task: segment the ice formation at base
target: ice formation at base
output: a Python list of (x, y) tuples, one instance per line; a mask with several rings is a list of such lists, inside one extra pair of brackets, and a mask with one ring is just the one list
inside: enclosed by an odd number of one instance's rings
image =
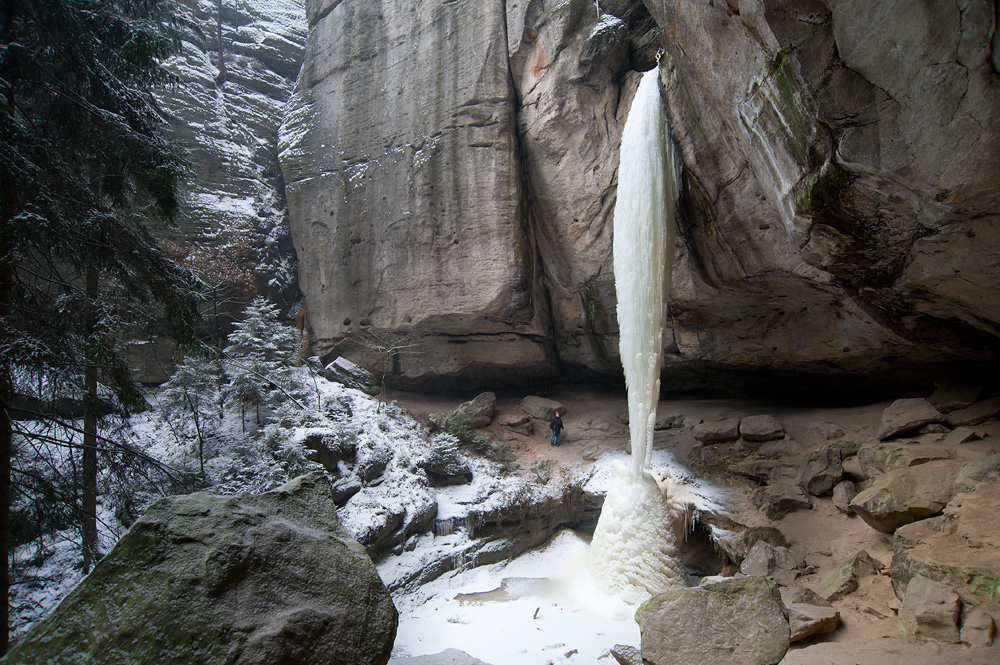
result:
[(652, 438), (659, 392), (666, 310), (674, 248), (674, 213), (677, 201), (677, 167), (659, 94), (657, 67), (643, 75), (624, 128), (621, 145), (617, 204), (615, 208), (613, 252), (620, 334), (620, 352), (626, 380), (632, 460), (630, 471), (621, 465), (605, 501), (591, 547), (589, 563), (590, 574), (603, 587), (630, 602), (638, 602), (680, 583), (681, 567), (676, 560), (678, 535), (677, 522), (685, 517), (673, 510), (667, 497), (645, 470), (652, 452)]
[(614, 593), (627, 602), (637, 604), (656, 594), (681, 583), (683, 572), (677, 558), (678, 532), (682, 533), (683, 513), (679, 516), (651, 476), (645, 473), (635, 478), (625, 464), (618, 462), (614, 472), (614, 484), (608, 494), (600, 518), (598, 527), (591, 545), (589, 567), (591, 575), (601, 588)]

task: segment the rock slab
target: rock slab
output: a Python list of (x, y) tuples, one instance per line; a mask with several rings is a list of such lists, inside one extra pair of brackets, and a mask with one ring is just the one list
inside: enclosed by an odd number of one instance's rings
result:
[(930, 402), (922, 398), (897, 399), (884, 410), (879, 427), (877, 438), (883, 440), (916, 430), (928, 424), (943, 422), (944, 416)]
[(6, 663), (97, 662), (113, 665), (137, 663), (262, 665), (274, 663), (308, 662), (313, 665), (384, 664), (389, 658), (399, 618), (391, 599), (365, 550), (341, 528), (329, 484), (323, 474), (315, 473), (295, 479), (273, 491), (257, 495), (216, 496), (204, 492), (164, 498), (150, 507), (84, 581), (44, 620), (10, 650)]
[(961, 608), (961, 602), (957, 593), (948, 586), (921, 576), (915, 576), (908, 582), (899, 613), (899, 633), (903, 636), (920, 636), (937, 641), (956, 643), (960, 641), (960, 634), (958, 624)]
[(693, 430), (694, 439), (706, 444), (719, 443), (737, 440), (740, 435), (740, 420), (732, 417), (718, 421), (701, 423), (695, 426)]
[(917, 575), (947, 584), (958, 592), (964, 601), (972, 605), (979, 605), (1000, 595), (1000, 526), (996, 517), (1000, 511), (1000, 481), (990, 481), (979, 484), (974, 492), (958, 494), (946, 507), (943, 515), (904, 526), (895, 532), (893, 544), (894, 553), (891, 565), (892, 581), (897, 596), (901, 597), (910, 580)]
[(884, 533), (891, 533), (903, 525), (940, 514), (955, 492), (954, 482), (958, 469), (957, 462), (939, 461), (912, 467), (896, 469), (883, 474), (877, 478), (871, 487), (860, 493), (850, 502), (849, 507), (872, 527)]
[(785, 434), (784, 429), (780, 422), (773, 415), (759, 415), (744, 417), (740, 422), (740, 434), (745, 441), (752, 442), (763, 442), (780, 439), (784, 438)]
[(790, 636), (787, 612), (774, 581), (761, 577), (742, 577), (700, 587), (675, 589), (653, 597), (639, 608), (635, 618), (640, 625), (642, 638), (641, 650), (643, 662), (652, 665), (683, 663), (687, 665), (773, 665), (783, 658), (788, 648)]

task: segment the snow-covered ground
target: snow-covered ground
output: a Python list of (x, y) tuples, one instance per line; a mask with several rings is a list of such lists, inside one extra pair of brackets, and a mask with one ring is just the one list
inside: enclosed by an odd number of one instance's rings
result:
[[(249, 413), (244, 420), (235, 410), (212, 424), (204, 453), (208, 490), (228, 492), (264, 490), (320, 465), (305, 458), (307, 437), (324, 436), (356, 446), (356, 458), (350, 466), (341, 462), (341, 483), (354, 477), (360, 488), (339, 512), (347, 531), (363, 541), (402, 514), (403, 528), (436, 510), (430, 529), (411, 535), (377, 565), (401, 614), (394, 655), (425, 655), (455, 647), (495, 665), (614, 662), (609, 651), (616, 643), (638, 646), (639, 632), (633, 617), (635, 608), (597, 590), (586, 568), (589, 545), (586, 537), (564, 529), (542, 547), (508, 561), (475, 568), (478, 553), (502, 551), (503, 540), (471, 539), (468, 531), (476, 516), (526, 500), (539, 502), (560, 496), (566, 483), (582, 485), (588, 493), (606, 493), (613, 480), (612, 465), (628, 460), (623, 452), (607, 453), (595, 463), (584, 463), (545, 485), (524, 469), (512, 469), (465, 451), (474, 479), (467, 485), (432, 487), (418, 465), (433, 449), (434, 441), (427, 429), (394, 404), (384, 404), (356, 390), (310, 376), (301, 368), (308, 391), (299, 397), (304, 408), (296, 422), (274, 422), (258, 427)], [(24, 572), (33, 581), (17, 586), (13, 596), (19, 610), (13, 624), (19, 634), (46, 615), (81, 579), (78, 536), (69, 531), (45, 537), (47, 556), (38, 556), (37, 541), (24, 546), (15, 554), (18, 562), (36, 561), (40, 566)], [(175, 469), (198, 469), (198, 457), (192, 432), (160, 418), (155, 409), (132, 420), (132, 438), (148, 454)], [(686, 477), (667, 452), (655, 451), (652, 466), (698, 509), (712, 509), (720, 498), (717, 490)], [(116, 516), (113, 496), (101, 497), (102, 540), (107, 550), (124, 531)], [(364, 468), (375, 462), (386, 466), (375, 478), (362, 479)]]
[(488, 663), (510, 665), (544, 665), (550, 663), (614, 663), (609, 650), (616, 644), (639, 645), (639, 629), (633, 617), (636, 608), (606, 594), (596, 587), (587, 570), (588, 543), (576, 533), (563, 529), (545, 546), (510, 561), (448, 574), (413, 591), (394, 595), (400, 619), (393, 656), (435, 654), (449, 648), (459, 649)]
[[(639, 647), (639, 628), (634, 619), (635, 607), (599, 588), (588, 570), (589, 540), (566, 528), (555, 535), (549, 542), (510, 561), (473, 568), (465, 561), (457, 561), (455, 570), (420, 586), (399, 589), (392, 595), (401, 617), (393, 657), (429, 655), (454, 647), (493, 665), (527, 665), (616, 663), (610, 651), (617, 643)], [(387, 584), (451, 553), (456, 556), (473, 549), (466, 534), (460, 530), (446, 536), (423, 536), (416, 539), (412, 550), (384, 559), (376, 566)], [(686, 476), (667, 451), (655, 451), (651, 467), (695, 510), (717, 510), (724, 497), (720, 489)], [(622, 452), (603, 455), (598, 461), (578, 471), (574, 480), (582, 481), (588, 492), (606, 493), (614, 477), (614, 462), (623, 463), (629, 458)], [(439, 492), (439, 507), (447, 506), (448, 515), (459, 514), (480, 495), (474, 484)]]

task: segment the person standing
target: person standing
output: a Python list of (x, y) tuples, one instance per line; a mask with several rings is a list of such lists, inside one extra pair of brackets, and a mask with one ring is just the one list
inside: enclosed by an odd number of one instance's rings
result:
[(559, 446), (561, 432), (564, 426), (560, 416), (559, 412), (556, 412), (550, 423), (550, 428), (552, 431), (552, 436), (550, 442), (550, 446)]

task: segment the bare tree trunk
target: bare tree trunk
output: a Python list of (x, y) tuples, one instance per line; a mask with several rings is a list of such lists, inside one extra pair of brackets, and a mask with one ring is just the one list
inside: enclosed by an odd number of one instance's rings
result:
[[(11, 367), (5, 363), (0, 369), (0, 551), (4, 559), (0, 576), (0, 597), (2, 601), (2, 632), (0, 636), (0, 657), (8, 652), (9, 645), (9, 614), (10, 571), (8, 554), (10, 547), (10, 515), (12, 495), (12, 480), (13, 434), (10, 410), (12, 391)], [(7, 239), (7, 228), (14, 215), (15, 208), (13, 176), (6, 167), (0, 166), (0, 238)], [(12, 313), (14, 276), (13, 265), (5, 261), (0, 264), (0, 320), (5, 320)], [(3, 11), (0, 44), (6, 45), (9, 39), (16, 9), (16, 0), (5, 0), (1, 6)], [(0, 77), (5, 83), (5, 113), (13, 114), (16, 107), (12, 82), (4, 71), (0, 71)], [(0, 342), (6, 342), (8, 333), (5, 327), (0, 327)], [(0, 249), (0, 256), (10, 256), (5, 242)], [(6, 142), (9, 137), (5, 136), (1, 138)]]
[[(13, 442), (12, 423), (10, 417), (11, 391), (11, 367), (5, 363), (0, 369), (0, 550), (4, 558), (0, 580), (0, 594), (3, 608), (2, 613), (3, 628), (0, 637), (0, 656), (7, 653), (9, 645), (9, 607), (10, 573), (8, 557), (10, 524)], [(13, 271), (10, 265), (3, 265), (0, 269), (0, 317), (5, 318), (11, 314), (13, 300)], [(0, 195), (4, 209), (2, 215), (4, 228), (9, 220), (7, 203), (10, 199), (9, 174), (0, 175), (3, 180)], [(4, 330), (1, 334), (5, 337), (8, 331)]]
[[(97, 488), (97, 414), (98, 402), (97, 387), (98, 371), (96, 358), (87, 358), (85, 367), (84, 428), (82, 472), (82, 518), (81, 527), (83, 551), (83, 573), (88, 574), (98, 557), (96, 506)], [(96, 303), (98, 296), (98, 271), (92, 268), (87, 271), (86, 282), (86, 290), (88, 303), (92, 309), (89, 314), (88, 331), (92, 334), (96, 327)]]

